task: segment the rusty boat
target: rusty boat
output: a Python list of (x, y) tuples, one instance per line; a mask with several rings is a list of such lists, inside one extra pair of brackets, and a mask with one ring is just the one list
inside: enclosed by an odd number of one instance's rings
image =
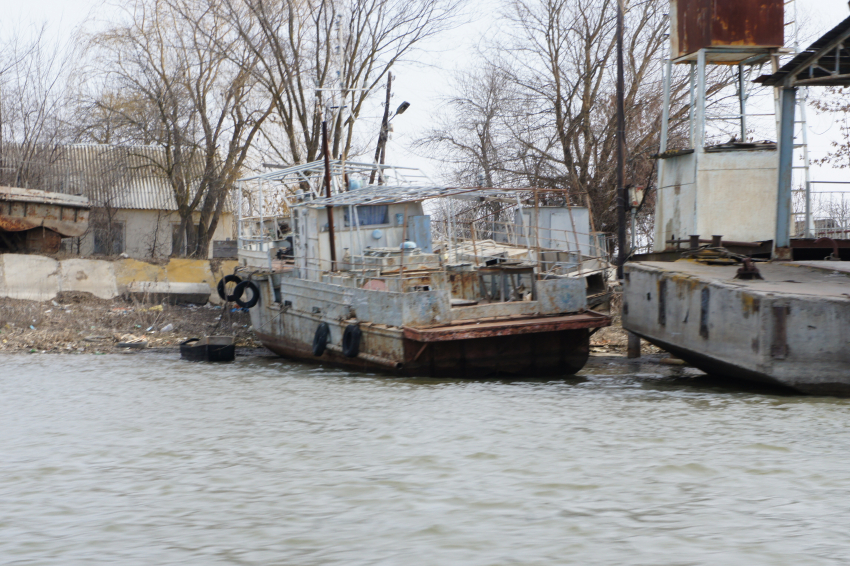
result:
[[(456, 188), (436, 185), (416, 169), (329, 160), (269, 172), (239, 181), (238, 267), (222, 294), (249, 307), (254, 333), (267, 349), (289, 358), (409, 376), (472, 378), (500, 375), (530, 377), (571, 375), (580, 370), (588, 360), (590, 334), (611, 323), (609, 317), (588, 308), (607, 299), (610, 264), (602, 257), (603, 237), (590, 231), (587, 210), (567, 203), (564, 193), (531, 189)], [(362, 182), (377, 173), (377, 185)]]
[(84, 234), (88, 228), (90, 207), (87, 197), (52, 192), (40, 190), (9, 187), (0, 187), (0, 252), (45, 253), (56, 253), (59, 249), (63, 237), (78, 237)]

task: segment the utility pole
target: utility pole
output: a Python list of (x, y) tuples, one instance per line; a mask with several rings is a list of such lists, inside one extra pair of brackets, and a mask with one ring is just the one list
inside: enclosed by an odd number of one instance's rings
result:
[[(622, 285), (624, 281), (624, 266), (627, 256), (626, 249), (627, 245), (626, 236), (626, 204), (630, 201), (627, 189), (625, 185), (625, 154), (626, 150), (625, 129), (624, 94), (623, 29), (624, 9), (623, 4), (625, 0), (618, 0), (616, 28), (617, 40), (617, 205), (618, 227), (618, 243), (617, 276)], [(628, 336), (627, 358), (634, 358), (640, 357), (641, 350), (639, 337), (629, 331)], [(634, 209), (632, 215), (632, 237), (634, 237)]]
[[(379, 137), (374, 158), (374, 162), (383, 164), (383, 151), (388, 137), (389, 119), (389, 112), (391, 96), (392, 73), (388, 72), (387, 77), (386, 99)], [(370, 175), (369, 185), (374, 184), (375, 177), (377, 170), (377, 166)]]
[(618, 229), (618, 243), (617, 276), (619, 280), (623, 280), (623, 266), (626, 260), (626, 202), (627, 198), (625, 186), (625, 128), (624, 105), (624, 74), (623, 51), (623, 0), (618, 0), (617, 5), (616, 33), (617, 47), (617, 207)]

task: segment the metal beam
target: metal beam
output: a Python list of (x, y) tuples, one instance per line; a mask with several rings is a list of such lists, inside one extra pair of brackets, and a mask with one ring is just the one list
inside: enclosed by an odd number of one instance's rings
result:
[(696, 101), (694, 147), (698, 154), (704, 152), (705, 138), (705, 117), (706, 95), (706, 50), (702, 49), (698, 52), (697, 65), (697, 78)]
[(669, 118), (671, 73), (672, 67), (669, 58), (665, 63), (664, 67), (663, 90), (662, 118), (661, 125), (661, 130), (659, 154), (663, 154), (667, 150), (667, 146), (669, 131)]
[(796, 103), (796, 88), (782, 88), (781, 93), (781, 102), (779, 153), (779, 167), (777, 197), (776, 233), (774, 244), (774, 257), (778, 259), (790, 259), (790, 227), (792, 208), (792, 177), (794, 138), (794, 127)]
[(802, 72), (845, 41), (850, 35), (850, 28), (848, 28), (834, 38), (810, 56), (802, 61), (793, 72), (790, 72), (783, 80), (783, 86), (786, 88), (796, 85), (796, 76)]

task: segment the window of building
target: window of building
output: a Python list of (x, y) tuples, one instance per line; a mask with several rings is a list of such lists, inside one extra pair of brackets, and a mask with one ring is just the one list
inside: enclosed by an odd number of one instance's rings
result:
[[(369, 205), (365, 206), (360, 206), (356, 207), (357, 213), (357, 223), (361, 226), (365, 226), (385, 224), (389, 223), (388, 205)], [(344, 218), (345, 226), (351, 226), (349, 215), (349, 209), (347, 206), (344, 210)]]
[(112, 222), (95, 225), (93, 230), (94, 240), (94, 255), (106, 255), (108, 256), (121, 254), (125, 251), (124, 224), (123, 222)]

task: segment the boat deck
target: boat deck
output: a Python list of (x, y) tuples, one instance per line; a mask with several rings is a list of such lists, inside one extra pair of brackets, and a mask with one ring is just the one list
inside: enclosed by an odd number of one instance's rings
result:
[(684, 277), (692, 276), (704, 280), (713, 280), (759, 292), (842, 298), (850, 298), (850, 262), (824, 261), (774, 262), (755, 263), (763, 279), (734, 279), (741, 265), (710, 265), (689, 260), (682, 260), (674, 262), (641, 262), (642, 265), (671, 273), (677, 273)]

